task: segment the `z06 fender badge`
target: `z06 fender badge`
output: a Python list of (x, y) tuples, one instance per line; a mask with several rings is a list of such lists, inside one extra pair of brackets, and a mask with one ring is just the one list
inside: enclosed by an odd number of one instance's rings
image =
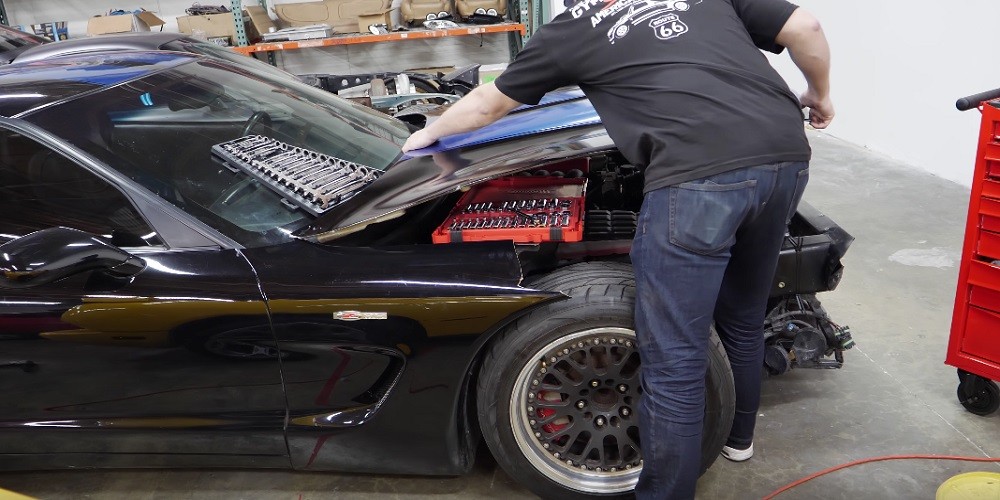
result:
[(387, 312), (371, 312), (349, 311), (338, 311), (333, 313), (333, 318), (344, 321), (371, 320), (387, 320)]

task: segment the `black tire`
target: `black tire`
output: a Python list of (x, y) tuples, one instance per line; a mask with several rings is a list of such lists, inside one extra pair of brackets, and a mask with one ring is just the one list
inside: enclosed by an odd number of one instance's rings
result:
[[(635, 415), (639, 392), (638, 355), (633, 329), (634, 279), (630, 265), (617, 263), (579, 263), (527, 281), (526, 287), (562, 291), (571, 298), (543, 306), (520, 319), (497, 336), (486, 355), (477, 381), (477, 410), (485, 441), (499, 464), (512, 477), (543, 498), (630, 498), (642, 464)], [(736, 403), (731, 368), (720, 341), (713, 329), (706, 382), (706, 412), (702, 449), (702, 473), (715, 461), (729, 433)], [(560, 431), (577, 428), (572, 440)], [(575, 428), (576, 418), (585, 427)]]
[(960, 402), (967, 411), (980, 416), (987, 416), (1000, 409), (1000, 389), (994, 381), (958, 369), (960, 381), (957, 390), (957, 396)]

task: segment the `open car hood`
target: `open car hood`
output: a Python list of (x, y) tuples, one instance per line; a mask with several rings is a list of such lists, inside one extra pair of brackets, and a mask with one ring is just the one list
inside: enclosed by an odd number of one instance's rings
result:
[(614, 149), (614, 144), (608, 136), (590, 102), (577, 90), (552, 94), (538, 106), (523, 107), (491, 125), (473, 132), (444, 138), (432, 147), (412, 152), (404, 156), (375, 181), (353, 197), (327, 211), (309, 225), (294, 232), (295, 236), (318, 241), (328, 241), (363, 229), (372, 223), (400, 216), (409, 208), (438, 197), (461, 190), (475, 184), (554, 162)]

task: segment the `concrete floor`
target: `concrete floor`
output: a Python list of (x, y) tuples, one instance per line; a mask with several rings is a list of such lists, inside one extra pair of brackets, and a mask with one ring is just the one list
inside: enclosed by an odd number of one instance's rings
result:
[[(858, 238), (847, 255), (845, 279), (837, 291), (820, 296), (833, 320), (851, 326), (858, 346), (846, 354), (846, 366), (838, 371), (797, 370), (765, 381), (753, 459), (741, 465), (719, 460), (699, 481), (699, 499), (759, 499), (781, 486), (813, 472), (851, 460), (890, 454), (935, 454), (1000, 457), (1000, 414), (982, 418), (968, 413), (956, 402), (956, 370), (944, 365), (969, 190), (821, 133), (810, 133), (815, 153), (807, 199)], [(43, 498), (252, 498), (301, 499), (532, 498), (483, 453), (472, 474), (452, 479), (256, 471), (86, 471), (0, 474), (0, 487)], [(955, 474), (977, 470), (1000, 471), (995, 464), (923, 460), (874, 463), (827, 475), (779, 496), (783, 499), (834, 499), (933, 498), (938, 485)]]

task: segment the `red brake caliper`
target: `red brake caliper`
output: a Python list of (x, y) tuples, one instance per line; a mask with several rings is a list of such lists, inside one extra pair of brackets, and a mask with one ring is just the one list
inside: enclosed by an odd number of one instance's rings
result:
[[(542, 430), (550, 434), (555, 433), (566, 427), (569, 423), (568, 418), (564, 417), (542, 426)], [(540, 391), (538, 394), (539, 399), (550, 402), (558, 402), (562, 399), (559, 393)], [(537, 417), (541, 419), (545, 419), (555, 414), (555, 410), (547, 408), (539, 408), (536, 412)]]

